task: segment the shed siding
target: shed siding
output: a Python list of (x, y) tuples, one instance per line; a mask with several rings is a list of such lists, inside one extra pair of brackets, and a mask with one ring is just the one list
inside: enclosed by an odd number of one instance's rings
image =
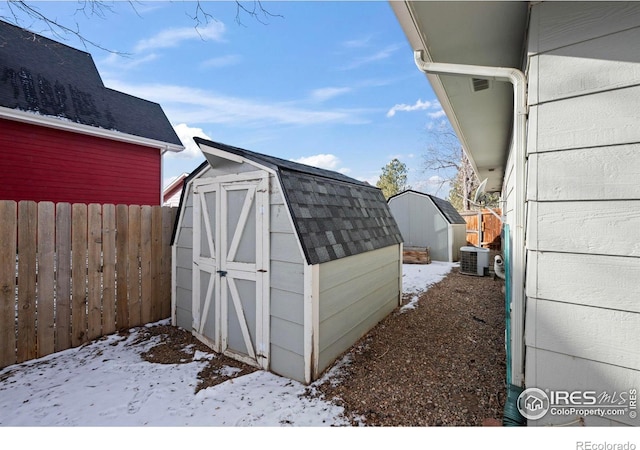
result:
[(161, 198), (161, 150), (96, 137), (8, 120), (0, 119), (0, 150), (3, 160), (0, 166), (0, 198), (8, 200), (25, 200), (82, 203), (100, 203), (148, 205), (159, 205)]
[[(270, 356), (270, 371), (304, 382), (303, 331), (303, 300), (304, 296), (303, 269), (304, 260), (288, 215), (282, 194), (274, 177), (270, 176), (270, 266), (269, 271), (271, 275), (270, 288), (270, 331), (271, 335)], [(193, 192), (190, 184), (185, 194), (181, 223), (175, 240), (176, 252), (175, 268), (176, 272), (176, 325), (188, 330), (192, 329), (192, 268)], [(229, 162), (205, 169), (197, 178), (201, 179), (256, 170), (254, 166)]]
[(321, 265), (319, 269), (319, 359), (318, 368), (320, 373), (348, 348), (394, 309), (398, 305), (400, 268), (399, 259), (399, 246), (396, 245), (329, 262)]
[(413, 193), (407, 192), (389, 200), (389, 207), (397, 223), (404, 240), (404, 247), (429, 247), (431, 258), (438, 261), (449, 261), (449, 238), (448, 223), (442, 216), (438, 209), (428, 197)]
[[(529, 101), (530, 105), (528, 151), (529, 156), (527, 243), (526, 386), (547, 389), (583, 389), (623, 392), (640, 385), (640, 359), (636, 350), (640, 347), (640, 310), (638, 304), (637, 274), (640, 269), (640, 245), (636, 240), (640, 226), (640, 192), (637, 181), (640, 171), (640, 133), (637, 123), (637, 106), (640, 101), (640, 50), (633, 44), (640, 36), (640, 5), (632, 3), (582, 3), (579, 10), (569, 3), (544, 2), (532, 6), (529, 42)], [(576, 418), (546, 415), (543, 419), (528, 422), (533, 425), (560, 424)], [(608, 425), (618, 423), (603, 419), (588, 419), (588, 424)], [(619, 423), (639, 424), (625, 415)]]
[(303, 382), (305, 373), (304, 364), (304, 327), (304, 258), (288, 214), (287, 207), (277, 181), (272, 177), (270, 181), (270, 218), (271, 234), (270, 238), (271, 278), (270, 294), (271, 298), (270, 313), (271, 317), (270, 370), (278, 374)]

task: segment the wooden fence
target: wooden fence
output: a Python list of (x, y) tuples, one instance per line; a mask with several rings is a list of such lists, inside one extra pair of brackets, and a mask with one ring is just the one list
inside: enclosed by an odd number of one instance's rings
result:
[[(501, 239), (502, 223), (496, 216), (486, 209), (481, 211), (468, 211), (460, 213), (467, 223), (467, 242), (475, 246), (497, 250), (501, 250)], [(492, 209), (496, 214), (501, 215), (501, 209)]]
[(170, 241), (175, 214), (175, 207), (81, 204), (22, 201), (0, 201), (0, 368), (80, 345), (103, 335), (170, 317), (171, 256)]

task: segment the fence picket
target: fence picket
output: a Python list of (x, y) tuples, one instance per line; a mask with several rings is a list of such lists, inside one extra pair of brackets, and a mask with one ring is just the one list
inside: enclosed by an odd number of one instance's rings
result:
[(155, 205), (152, 209), (152, 223), (151, 246), (151, 276), (152, 280), (151, 299), (152, 310), (151, 313), (152, 321), (159, 321), (162, 317), (160, 279), (161, 281), (162, 257), (162, 207)]
[(102, 228), (103, 268), (102, 272), (103, 276), (102, 299), (102, 334), (112, 334), (116, 329), (116, 293), (115, 276), (116, 254), (116, 226), (115, 205), (109, 204), (103, 205)]
[(140, 250), (141, 276), (141, 317), (142, 323), (148, 323), (152, 321), (152, 307), (151, 303), (152, 297), (151, 258), (152, 218), (152, 208), (146, 205), (141, 207)]
[(54, 304), (55, 300), (54, 287), (54, 248), (55, 226), (55, 205), (51, 202), (42, 202), (37, 205), (37, 296), (36, 300), (37, 322), (37, 356), (41, 357), (54, 352), (55, 340)]
[(171, 262), (170, 239), (175, 218), (174, 209), (155, 206), (80, 204), (22, 201), (0, 201), (0, 369), (9, 365), (81, 345), (89, 340), (128, 327), (136, 326), (169, 317), (171, 313)]
[(170, 317), (171, 313), (171, 250), (170, 243), (172, 234), (176, 208), (165, 208), (162, 209), (162, 261), (161, 265), (160, 286), (161, 318)]
[(17, 217), (17, 203), (13, 201), (0, 201), (0, 368), (16, 363), (16, 302), (15, 291), (16, 277), (15, 273), (16, 267)]
[(18, 206), (18, 317), (17, 348), (17, 362), (22, 362), (35, 358), (37, 354), (36, 326), (36, 244), (37, 204), (32, 201), (19, 201)]
[(88, 207), (88, 310), (88, 339), (93, 340), (101, 335), (101, 299), (102, 267), (101, 263), (102, 241), (102, 209), (100, 204), (90, 204)]
[(56, 206), (56, 238), (55, 246), (56, 250), (56, 300), (55, 325), (56, 327), (54, 351), (59, 351), (67, 349), (71, 347), (71, 205), (68, 203), (58, 203)]
[(140, 230), (141, 210), (140, 206), (131, 205), (129, 208), (129, 237), (128, 270), (127, 274), (128, 282), (127, 286), (129, 303), (129, 326), (137, 326), (142, 324), (141, 315), (141, 304), (139, 264), (140, 246)]
[(72, 321), (72, 336), (71, 343), (73, 347), (78, 346), (87, 341), (87, 296), (86, 289), (87, 225), (87, 206), (83, 204), (73, 204), (72, 209)]

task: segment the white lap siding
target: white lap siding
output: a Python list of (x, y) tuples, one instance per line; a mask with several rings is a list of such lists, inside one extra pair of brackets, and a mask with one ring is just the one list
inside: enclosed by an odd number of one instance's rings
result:
[[(544, 389), (585, 390), (621, 392), (640, 387), (640, 290), (638, 282), (640, 271), (640, 182), (640, 128), (638, 124), (638, 106), (640, 102), (640, 47), (636, 44), (640, 38), (640, 3), (581, 3), (579, 7), (571, 3), (543, 2), (532, 6), (529, 40), (529, 59), (528, 198), (526, 304), (526, 386)], [(590, 416), (585, 418), (586, 425), (640, 424), (628, 415), (605, 419)], [(530, 425), (562, 424), (578, 417), (548, 415), (537, 421), (529, 421)]]

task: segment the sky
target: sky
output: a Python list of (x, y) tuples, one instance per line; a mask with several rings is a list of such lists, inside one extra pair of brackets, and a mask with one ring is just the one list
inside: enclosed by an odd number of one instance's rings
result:
[[(86, 40), (96, 43), (99, 47), (80, 41), (72, 35), (60, 33), (56, 36), (42, 23), (17, 14), (21, 26), (91, 53), (105, 86), (159, 103), (186, 147), (182, 153), (163, 157), (163, 181), (165, 185), (181, 173), (189, 173), (205, 160), (191, 138), (198, 136), (253, 151), (337, 171), (375, 185), (384, 166), (396, 157), (408, 167), (408, 185), (414, 189), (446, 197), (448, 189), (440, 189), (438, 174), (423, 171), (423, 153), (433, 138), (430, 131), (447, 119), (426, 78), (414, 64), (412, 51), (388, 1), (266, 1), (261, 4), (270, 15), (260, 14), (256, 18), (237, 10), (236, 2), (204, 1), (200, 3), (209, 19), (202, 12), (194, 19), (197, 3), (178, 1), (112, 2), (106, 11), (79, 10), (76, 1), (55, 2), (32, 2), (43, 14), (79, 31)], [(0, 2), (0, 17), (9, 14), (6, 2)], [(247, 8), (253, 8), (253, 2), (243, 2)]]

